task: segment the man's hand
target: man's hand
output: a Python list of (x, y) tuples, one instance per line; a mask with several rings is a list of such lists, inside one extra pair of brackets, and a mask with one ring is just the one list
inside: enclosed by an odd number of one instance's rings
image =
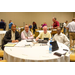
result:
[(17, 42), (19, 42), (19, 40), (14, 40)]
[(12, 43), (19, 42), (18, 40), (12, 40)]
[(16, 41), (17, 40), (12, 40), (12, 43), (15, 43)]
[(38, 36), (35, 40), (37, 41), (39, 38)]

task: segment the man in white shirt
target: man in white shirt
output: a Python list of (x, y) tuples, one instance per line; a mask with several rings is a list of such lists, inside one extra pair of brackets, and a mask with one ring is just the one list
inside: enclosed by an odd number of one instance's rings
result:
[[(73, 43), (74, 41), (73, 40), (75, 40), (75, 18), (72, 19), (72, 22), (69, 23), (69, 24), (67, 25), (67, 28), (69, 30), (69, 38), (70, 38), (70, 47), (72, 47), (73, 46)], [(72, 42), (73, 41), (73, 42)]]
[(66, 28), (68, 21), (66, 21), (63, 25), (64, 30), (64, 34), (66, 34)]
[(24, 40), (29, 39), (33, 39), (34, 38), (31, 32), (30, 30), (29, 32), (29, 26), (27, 25), (25, 25), (25, 30), (22, 31), (21, 35), (21, 39)]
[(61, 28), (57, 28), (57, 32), (54, 36), (52, 40), (55, 41), (57, 41), (66, 45), (67, 45), (69, 44), (69, 40), (65, 34), (61, 33)]

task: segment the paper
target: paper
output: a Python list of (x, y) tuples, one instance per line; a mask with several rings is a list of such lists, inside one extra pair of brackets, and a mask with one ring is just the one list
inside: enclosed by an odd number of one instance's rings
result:
[(32, 46), (34, 44), (31, 42), (26, 42), (26, 40), (24, 40), (20, 41), (17, 45), (16, 43), (15, 47), (23, 47), (28, 46)]
[(66, 51), (59, 50), (54, 52), (61, 54), (62, 55), (68, 52)]
[(12, 47), (13, 47), (17, 44), (10, 43), (8, 43), (3, 46)]

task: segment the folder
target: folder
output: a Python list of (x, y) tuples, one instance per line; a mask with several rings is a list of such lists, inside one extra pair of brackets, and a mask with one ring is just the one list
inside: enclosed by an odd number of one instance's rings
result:
[(10, 43), (8, 43), (3, 46), (7, 47), (13, 47), (17, 44)]

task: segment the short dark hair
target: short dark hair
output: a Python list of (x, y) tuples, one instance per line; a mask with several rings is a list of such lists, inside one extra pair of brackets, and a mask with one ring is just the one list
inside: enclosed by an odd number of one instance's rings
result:
[(11, 28), (13, 25), (17, 26), (14, 24), (12, 24)]
[(0, 20), (3, 21), (3, 19)]
[(73, 22), (75, 19), (74, 17), (72, 20)]

